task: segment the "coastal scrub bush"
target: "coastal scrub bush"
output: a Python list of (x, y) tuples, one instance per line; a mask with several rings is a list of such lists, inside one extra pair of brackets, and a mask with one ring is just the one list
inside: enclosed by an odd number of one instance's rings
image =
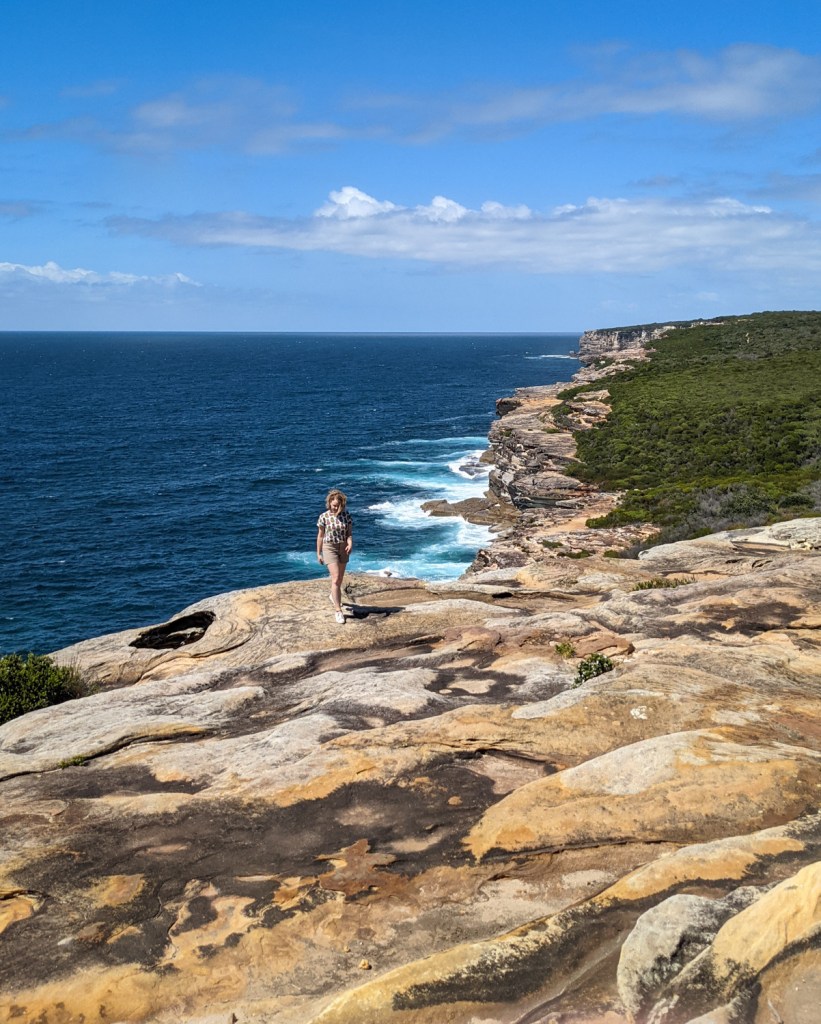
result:
[(578, 686), (592, 678), (613, 670), (614, 665), (611, 659), (606, 656), (596, 652), (581, 661), (578, 667), (576, 676), (573, 685)]
[(778, 505), (779, 509), (789, 510), (798, 512), (805, 511), (814, 510), (815, 506), (815, 502), (809, 494), (797, 492), (793, 492), (781, 496), (778, 500)]
[[(650, 358), (608, 378), (611, 412), (604, 422), (576, 434), (577, 456), (567, 471), (579, 479), (622, 494), (619, 507), (607, 515), (587, 521), (590, 527), (613, 527), (652, 522), (661, 531), (640, 547), (680, 540), (741, 526), (754, 526), (821, 511), (821, 406), (816, 397), (821, 373), (821, 312), (756, 313), (697, 324), (685, 323), (654, 342)], [(602, 386), (598, 380), (563, 391), (558, 397), (565, 402)]]
[(72, 667), (57, 665), (49, 656), (30, 653), (25, 657), (17, 653), (0, 657), (0, 725), (25, 713), (69, 700), (90, 693), (89, 688), (78, 671)]
[(563, 658), (570, 658), (575, 656), (575, 649), (572, 643), (568, 641), (563, 641), (554, 645), (555, 651)]

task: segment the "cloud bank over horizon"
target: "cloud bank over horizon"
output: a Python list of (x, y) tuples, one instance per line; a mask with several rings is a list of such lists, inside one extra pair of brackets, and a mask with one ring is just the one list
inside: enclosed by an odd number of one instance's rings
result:
[(439, 194), (426, 204), (409, 207), (373, 197), (350, 185), (332, 193), (311, 217), (286, 220), (239, 212), (205, 213), (157, 218), (109, 218), (109, 226), (114, 232), (159, 238), (184, 246), (217, 246), (339, 253), (373, 259), (407, 259), (468, 268), (505, 266), (536, 274), (569, 274), (594, 271), (605, 273), (643, 272), (686, 264), (720, 264), (726, 270), (796, 268), (817, 271), (821, 266), (821, 228), (796, 218), (777, 214), (768, 206), (747, 204), (730, 197), (694, 200), (588, 198), (583, 204), (564, 204), (542, 214), (524, 205), (508, 206), (489, 200), (474, 210)]
[(183, 287), (190, 288), (201, 288), (201, 284), (181, 273), (158, 275), (139, 275), (115, 271), (102, 272), (83, 268), (63, 268), (53, 260), (41, 265), (26, 265), (0, 261), (0, 295), (9, 296), (22, 290), (45, 289), (52, 291), (69, 288), (73, 291), (99, 292), (109, 290), (128, 290), (155, 291), (159, 289), (166, 292)]

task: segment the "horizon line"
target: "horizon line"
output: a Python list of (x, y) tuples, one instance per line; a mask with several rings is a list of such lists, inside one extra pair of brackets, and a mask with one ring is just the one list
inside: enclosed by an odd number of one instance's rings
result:
[(483, 336), (492, 337), (507, 336), (524, 337), (571, 336), (584, 334), (583, 330), (557, 331), (449, 331), (445, 330), (417, 331), (293, 331), (235, 330), (198, 330), (194, 329), (178, 330), (153, 329), (147, 330), (121, 329), (23, 329), (0, 329), (0, 336), (19, 334), (93, 334), (97, 335), (112, 334), (144, 335), (150, 334), (185, 335), (249, 335), (272, 336), (304, 336), (359, 337), (363, 336), (388, 337), (463, 336)]

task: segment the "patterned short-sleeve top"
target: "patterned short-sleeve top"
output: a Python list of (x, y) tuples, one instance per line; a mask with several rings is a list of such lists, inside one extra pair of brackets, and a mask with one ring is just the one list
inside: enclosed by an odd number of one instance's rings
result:
[(329, 511), (322, 513), (319, 517), (317, 523), (318, 528), (325, 528), (323, 543), (338, 544), (344, 542), (352, 525), (352, 518), (346, 510), (337, 515)]

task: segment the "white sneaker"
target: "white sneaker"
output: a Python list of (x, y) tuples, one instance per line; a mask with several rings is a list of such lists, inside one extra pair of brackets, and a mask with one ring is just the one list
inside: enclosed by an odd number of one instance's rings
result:
[(337, 623), (344, 624), (345, 622), (345, 618), (344, 614), (340, 611), (335, 613), (335, 619)]

